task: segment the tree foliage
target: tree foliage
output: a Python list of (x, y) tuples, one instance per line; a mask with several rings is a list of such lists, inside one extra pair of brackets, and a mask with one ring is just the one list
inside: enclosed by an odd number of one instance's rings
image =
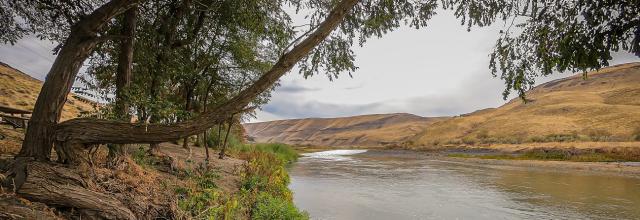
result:
[[(586, 74), (588, 70), (598, 69), (608, 66), (614, 52), (622, 51), (632, 53), (640, 57), (640, 1), (636, 0), (618, 1), (607, 1), (591, 0), (569, 1), (558, 0), (554, 1), (527, 1), (517, 2), (511, 11), (503, 14), (510, 16), (510, 24), (502, 33), (496, 44), (495, 49), (491, 55), (490, 68), (494, 75), (500, 74), (506, 85), (503, 95), (505, 100), (512, 90), (516, 91), (524, 99), (525, 92), (534, 85), (536, 77), (549, 75), (556, 72), (573, 71), (582, 71)], [(512, 24), (515, 28), (511, 29)]]

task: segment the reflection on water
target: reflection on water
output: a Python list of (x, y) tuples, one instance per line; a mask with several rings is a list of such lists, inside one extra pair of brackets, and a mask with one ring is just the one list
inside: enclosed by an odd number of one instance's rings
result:
[(564, 173), (533, 171), (503, 170), (434, 160), (414, 152), (394, 151), (361, 151), (343, 150), (308, 154), (301, 158), (291, 169), (292, 182), (290, 187), (294, 192), (294, 199), (297, 206), (309, 212), (313, 219), (640, 219), (640, 178), (633, 178), (591, 175), (576, 173)]

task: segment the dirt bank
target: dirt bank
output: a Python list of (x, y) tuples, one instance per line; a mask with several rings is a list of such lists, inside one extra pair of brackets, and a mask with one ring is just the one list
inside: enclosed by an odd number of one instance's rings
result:
[[(238, 192), (246, 164), (244, 160), (228, 157), (222, 160), (217, 159), (217, 151), (210, 152), (212, 156), (206, 165), (204, 148), (192, 147), (190, 151), (172, 143), (163, 143), (153, 155), (146, 154), (146, 147), (130, 146), (128, 150), (131, 156), (118, 166), (111, 168), (106, 167), (106, 150), (103, 146), (95, 153), (89, 166), (70, 166), (53, 162), (28, 162), (29, 177), (23, 186), (16, 194), (9, 188), (0, 189), (0, 219), (75, 219), (84, 217), (138, 219), (150, 219), (185, 218), (189, 216), (188, 211), (181, 207), (178, 202), (185, 199), (175, 192), (179, 189), (193, 190), (201, 177), (211, 170), (215, 176), (209, 179), (221, 197), (229, 197)], [(0, 171), (4, 171), (12, 160), (12, 155), (4, 154), (0, 163)], [(113, 207), (123, 211), (105, 212)]]
[(581, 162), (559, 161), (526, 160), (487, 159), (473, 158), (462, 158), (442, 156), (438, 156), (434, 155), (432, 159), (448, 162), (468, 165), (471, 166), (480, 166), (497, 169), (509, 169), (532, 170), (542, 170), (547, 171), (551, 170), (559, 172), (579, 172), (605, 174), (636, 177), (640, 179), (640, 162)]

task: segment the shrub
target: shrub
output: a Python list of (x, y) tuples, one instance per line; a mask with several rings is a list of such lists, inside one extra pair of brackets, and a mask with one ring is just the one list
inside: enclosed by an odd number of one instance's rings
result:
[(586, 132), (591, 141), (600, 141), (602, 142), (611, 141), (612, 135), (609, 131), (602, 129), (588, 129)]
[[(226, 133), (227, 130), (223, 128), (222, 132), (220, 133), (220, 137), (218, 137), (218, 128), (216, 127), (209, 130), (211, 131), (206, 135), (208, 135), (207, 142), (211, 147), (216, 148), (221, 147), (217, 145), (218, 143), (221, 145), (223, 144)], [(232, 130), (227, 139), (227, 147), (228, 149), (244, 145), (241, 140), (236, 133)]]
[(640, 141), (640, 127), (637, 127), (632, 134), (632, 139), (636, 141)]
[(237, 219), (249, 216), (253, 219), (308, 219), (308, 215), (294, 207), (292, 193), (288, 187), (290, 180), (285, 166), (297, 159), (298, 155), (290, 146), (282, 144), (259, 144), (253, 145), (238, 144), (229, 146), (229, 151), (234, 151), (241, 158), (248, 162), (242, 175), (240, 191), (231, 196), (224, 195), (222, 190), (218, 189), (215, 183), (219, 176), (216, 172), (195, 170), (189, 174), (192, 188), (177, 188), (175, 192), (179, 195), (178, 208), (186, 214), (177, 217), (188, 219)]
[(447, 145), (461, 145), (463, 142), (459, 139), (452, 139), (454, 140), (449, 140), (444, 143)]
[(482, 130), (478, 132), (476, 136), (479, 139), (485, 139), (489, 137), (488, 132), (487, 130)]
[(525, 159), (548, 160), (567, 160), (571, 157), (568, 154), (561, 150), (532, 150), (527, 152), (526, 152), (521, 156)]
[(215, 183), (215, 180), (219, 179), (219, 175), (215, 171), (209, 170), (204, 171), (200, 170), (196, 170), (188, 174), (191, 183), (190, 188), (178, 187), (174, 190), (178, 197), (177, 206), (181, 212), (177, 212), (179, 219), (236, 219), (240, 209), (238, 199), (234, 196), (225, 195), (222, 190), (219, 189)]
[(266, 220), (277, 219), (288, 220), (309, 219), (308, 213), (304, 212), (300, 212), (291, 202), (281, 198), (275, 197), (269, 194), (264, 192), (259, 194), (256, 200), (255, 206), (252, 213), (252, 219), (261, 220)]
[(146, 151), (141, 145), (140, 147), (131, 153), (131, 157), (134, 161), (137, 164), (141, 166), (146, 168), (153, 167), (155, 163), (155, 158), (149, 156)]
[(462, 140), (463, 143), (467, 145), (474, 145), (476, 142), (477, 141), (473, 138), (469, 137), (463, 137)]
[(251, 204), (252, 209), (251, 212), (252, 219), (308, 219), (308, 217), (304, 212), (300, 212), (293, 204), (292, 192), (287, 187), (290, 180), (285, 168), (286, 160), (282, 159), (280, 155), (286, 155), (282, 152), (290, 152), (291, 148), (286, 145), (270, 144), (258, 147), (254, 146), (251, 151), (241, 154), (248, 162), (242, 184), (241, 192), (245, 195), (246, 201)]
[(529, 140), (531, 142), (541, 143), (544, 142), (573, 142), (579, 140), (579, 136), (575, 133), (570, 133), (572, 134), (550, 134), (543, 137), (537, 136), (530, 137)]
[(297, 160), (299, 156), (297, 152), (291, 147), (289, 145), (276, 143), (272, 143), (270, 144), (258, 144), (254, 145), (255, 150), (263, 152), (273, 153), (275, 155), (280, 159), (286, 164), (289, 164), (296, 161)]

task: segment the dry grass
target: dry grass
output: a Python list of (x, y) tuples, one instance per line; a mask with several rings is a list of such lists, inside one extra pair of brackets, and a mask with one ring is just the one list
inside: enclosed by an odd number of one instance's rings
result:
[[(32, 111), (41, 88), (42, 82), (20, 71), (0, 62), (0, 105)], [(90, 104), (84, 102), (70, 94), (61, 116), (62, 121), (78, 117), (83, 110), (89, 112), (94, 110), (94, 107)]]
[[(0, 105), (21, 109), (32, 111), (37, 97), (42, 86), (42, 82), (33, 78), (26, 74), (5, 64), (0, 61)], [(14, 129), (8, 125), (0, 124), (0, 134), (4, 139), (0, 138), (0, 154), (14, 154), (19, 151), (24, 135), (24, 129)], [(64, 108), (61, 117), (62, 121), (71, 119), (77, 117), (83, 112), (91, 112), (95, 110), (93, 106), (70, 95)]]
[(254, 137), (257, 142), (269, 142), (284, 143), (292, 145), (327, 146), (339, 146), (343, 147), (352, 146), (382, 146), (399, 143), (408, 139), (421, 131), (430, 124), (441, 118), (426, 118), (409, 114), (376, 114), (337, 118), (319, 118), (303, 119), (285, 120), (245, 124), (244, 126), (249, 136)]
[[(612, 145), (630, 145), (637, 148), (640, 143), (600, 143), (604, 142), (620, 142), (635, 141), (640, 124), (640, 63), (631, 63), (602, 69), (601, 71), (589, 73), (588, 79), (583, 79), (581, 74), (549, 82), (538, 86), (527, 94), (532, 101), (525, 104), (519, 99), (515, 99), (496, 109), (489, 109), (433, 123), (422, 132), (409, 140), (405, 145), (415, 148), (442, 146), (488, 146), (508, 149), (516, 147), (526, 147), (522, 143), (542, 142), (534, 145), (550, 142), (559, 142), (563, 144), (549, 143), (554, 146), (568, 145), (578, 147), (593, 146), (604, 147)], [(586, 142), (584, 143), (573, 143), (565, 144), (565, 142)]]

